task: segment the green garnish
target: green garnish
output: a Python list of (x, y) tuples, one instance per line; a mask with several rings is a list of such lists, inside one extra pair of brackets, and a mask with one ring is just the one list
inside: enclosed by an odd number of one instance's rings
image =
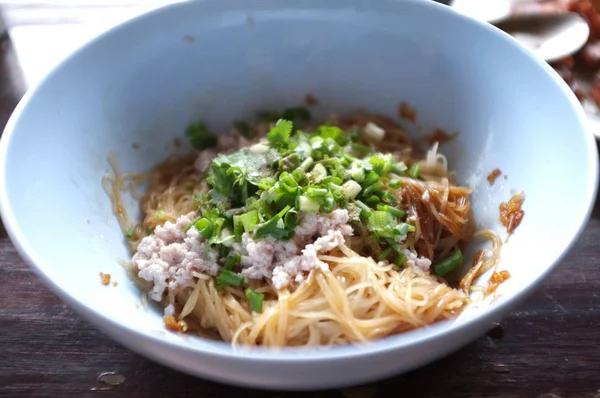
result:
[(223, 269), (217, 277), (217, 284), (220, 290), (227, 285), (231, 286), (235, 286), (240, 287), (244, 282), (244, 277), (229, 270)]
[(408, 172), (409, 176), (415, 179), (419, 179), (420, 177), (420, 167), (419, 163), (414, 163), (410, 168)]
[(405, 254), (403, 253), (398, 253), (394, 260), (394, 264), (395, 264), (400, 267), (404, 265), (407, 260), (407, 258)]
[(236, 254), (229, 255), (227, 258), (223, 267), (223, 270), (231, 271), (235, 265), (238, 265), (241, 261), (241, 255), (238, 253), (234, 253)]
[(282, 210), (265, 223), (259, 224), (256, 228), (254, 236), (255, 239), (263, 239), (270, 235), (271, 236), (276, 239), (286, 239), (291, 237), (291, 231), (286, 229), (283, 220), (282, 222), (282, 217), (292, 208), (288, 205)]
[[(198, 217), (185, 227), (185, 231), (192, 227), (196, 228), (208, 246), (218, 251), (225, 262), (224, 271), (219, 274), (219, 286), (231, 285), (240, 286), (245, 278), (231, 271), (241, 260), (234, 255), (232, 241), (241, 242), (243, 234), (249, 234), (255, 240), (266, 239), (287, 240), (293, 238), (295, 228), (302, 223), (303, 213), (316, 212), (329, 213), (338, 208), (348, 209), (353, 227), (368, 235), (369, 243), (380, 258), (400, 265), (406, 262), (404, 237), (415, 230), (414, 226), (403, 222), (406, 216), (395, 193), (402, 185), (401, 178), (420, 178), (419, 163), (413, 163), (410, 168), (390, 154), (378, 153), (363, 141), (370, 134), (357, 127), (348, 133), (336, 126), (324, 124), (307, 131), (303, 131), (303, 123), (311, 118), (310, 112), (304, 107), (293, 107), (280, 111), (263, 111), (258, 114), (259, 120), (271, 124), (267, 137), (251, 147), (228, 154), (221, 154), (212, 160), (205, 179), (210, 189), (203, 193), (194, 193), (193, 202), (198, 208)], [(216, 138), (201, 121), (189, 127), (186, 132), (193, 146), (202, 150), (216, 144)], [(252, 123), (237, 119), (232, 123), (240, 135), (250, 139), (257, 130)], [(369, 127), (378, 134), (377, 126)]]
[(389, 182), (388, 185), (390, 188), (397, 189), (401, 187), (402, 183), (402, 181), (398, 179), (397, 179)]
[(208, 239), (212, 237), (213, 233), (213, 224), (206, 218), (200, 218), (194, 225), (194, 226), (198, 231), (203, 238)]
[(405, 216), (405, 212), (401, 210), (394, 207), (391, 207), (387, 205), (378, 205), (376, 210), (384, 211), (388, 212), (395, 216), (395, 217), (402, 218)]
[(199, 122), (191, 125), (187, 128), (185, 133), (189, 140), (191, 144), (195, 149), (202, 150), (212, 147), (216, 145), (218, 140), (217, 136), (210, 132), (205, 124), (201, 122)]
[(135, 226), (131, 226), (129, 230), (127, 231), (126, 236), (127, 239), (133, 239), (135, 236), (136, 232), (136, 228)]
[(442, 276), (454, 271), (463, 264), (463, 258), (461, 250), (457, 250), (445, 258), (439, 261), (433, 265), (434, 270), (436, 274)]
[(255, 209), (251, 211), (243, 214), (239, 216), (240, 221), (242, 224), (245, 232), (249, 232), (253, 231), (255, 226), (258, 224), (259, 220), (258, 213)]
[(270, 131), (269, 130), (268, 137), (269, 143), (274, 147), (281, 147), (286, 146), (289, 142), (290, 137), (293, 129), (293, 123), (287, 120), (280, 119)]
[(250, 310), (251, 310), (258, 313), (262, 312), (263, 307), (264, 295), (261, 293), (257, 292), (250, 288), (247, 288), (245, 291), (246, 298), (248, 299), (249, 305)]
[(155, 213), (155, 217), (162, 220), (163, 219), (166, 217), (167, 213), (163, 210), (160, 210)]

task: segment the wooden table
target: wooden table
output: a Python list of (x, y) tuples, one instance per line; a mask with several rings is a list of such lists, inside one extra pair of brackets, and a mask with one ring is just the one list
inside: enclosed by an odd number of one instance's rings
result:
[[(364, 387), (307, 394), (256, 391), (230, 387), (190, 377), (156, 364), (129, 351), (88, 324), (63, 304), (24, 263), (9, 240), (2, 226), (0, 230), (0, 396), (119, 396), (130, 397), (163, 396), (220, 397), (225, 395), (250, 397), (332, 397), (365, 398), (391, 396), (422, 397), (600, 397), (600, 203), (596, 203), (592, 217), (577, 245), (547, 281), (514, 313), (502, 325), (466, 348), (442, 360), (411, 373)], [(10, 41), (5, 34), (0, 42), (0, 125), (4, 125), (24, 90), (23, 78), (16, 63)], [(97, 381), (103, 372), (113, 372), (124, 376), (125, 380), (120, 386), (110, 386)]]

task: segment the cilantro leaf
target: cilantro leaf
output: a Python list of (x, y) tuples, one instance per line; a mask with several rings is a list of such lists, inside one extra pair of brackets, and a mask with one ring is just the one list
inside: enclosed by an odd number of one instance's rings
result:
[(271, 145), (275, 147), (281, 147), (286, 146), (289, 142), (290, 137), (293, 129), (293, 123), (290, 121), (284, 119), (280, 119), (270, 130), (268, 134), (268, 139)]

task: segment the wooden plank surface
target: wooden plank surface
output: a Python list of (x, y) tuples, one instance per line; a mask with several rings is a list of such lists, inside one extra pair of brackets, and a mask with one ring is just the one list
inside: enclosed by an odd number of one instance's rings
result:
[[(421, 397), (567, 397), (600, 398), (600, 207), (597, 203), (591, 219), (577, 245), (546, 282), (516, 311), (496, 330), (453, 355), (416, 371), (372, 385), (357, 388), (313, 393), (284, 393), (234, 388), (187, 376), (154, 363), (122, 347), (82, 320), (62, 303), (23, 262), (10, 242), (4, 229), (0, 226), (0, 396), (28, 397), (33, 396), (103, 396), (144, 397), (148, 396), (209, 397), (241, 396), (248, 397), (331, 397), (366, 398), (392, 396)], [(28, 84), (9, 41), (3, 38), (0, 48), (0, 127), (4, 124)], [(48, 7), (73, 1), (14, 0), (8, 5), (21, 10), (36, 4)], [(126, 378), (120, 386), (109, 386), (98, 381), (98, 377), (105, 372), (114, 372)], [(100, 1), (79, 1), (80, 7), (98, 5)], [(46, 19), (34, 16), (32, 26), (41, 26)], [(46, 25), (65, 26), (62, 22), (51, 21)], [(48, 50), (60, 52), (60, 42)], [(12, 19), (10, 29), (21, 26)], [(106, 5), (125, 2), (110, 0)]]

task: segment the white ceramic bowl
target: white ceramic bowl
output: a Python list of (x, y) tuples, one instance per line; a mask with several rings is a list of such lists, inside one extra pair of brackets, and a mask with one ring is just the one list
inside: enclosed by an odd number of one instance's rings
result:
[[(1, 138), (0, 202), (3, 220), (21, 256), (39, 272), (58, 295), (85, 318), (134, 351), (188, 373), (228, 383), (265, 388), (290, 389), (326, 388), (368, 382), (415, 368), (451, 352), (480, 336), (538, 285), (571, 246), (587, 220), (596, 192), (598, 162), (595, 141), (584, 129), (585, 116), (574, 95), (548, 66), (535, 59), (506, 35), (488, 25), (461, 16), (442, 5), (419, 0), (366, 2), (341, 0), (290, 2), (274, 0), (222, 0), (185, 2), (145, 15), (108, 32), (68, 58), (21, 101)], [(342, 112), (358, 106), (395, 116), (398, 102), (407, 100), (419, 110), (418, 118), (424, 132), (440, 125), (461, 135), (443, 149), (463, 182), (472, 185), (475, 214), (480, 224), (500, 231), (497, 206), (518, 190), (526, 191), (525, 219), (503, 251), (501, 266), (512, 274), (493, 304), (470, 311), (470, 316), (360, 346), (348, 346), (316, 351), (234, 351), (227, 344), (165, 332), (158, 308), (141, 309), (139, 292), (115, 260), (129, 256), (100, 178), (108, 171), (107, 155), (115, 152), (124, 170), (146, 171), (172, 151), (172, 142), (190, 122), (204, 118), (214, 130), (224, 130), (234, 118), (250, 117), (256, 109), (297, 105), (308, 91), (321, 100), (320, 116), (332, 110)], [(497, 166), (509, 176), (490, 188), (484, 176)], [(101, 286), (98, 272), (110, 273), (119, 287)]]

